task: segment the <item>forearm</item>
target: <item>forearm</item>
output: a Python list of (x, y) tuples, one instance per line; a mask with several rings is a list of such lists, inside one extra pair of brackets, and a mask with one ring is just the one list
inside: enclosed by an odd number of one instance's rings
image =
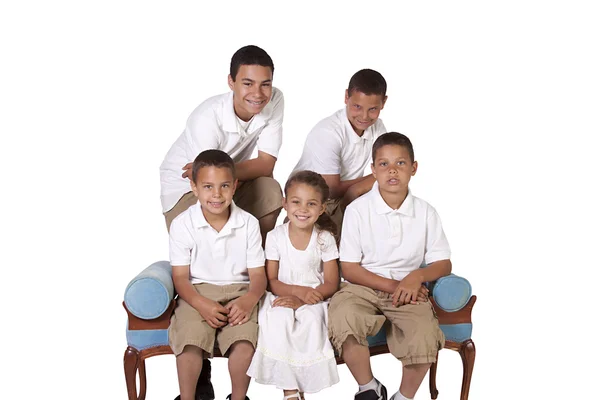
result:
[(442, 277), (450, 274), (452, 270), (452, 265), (450, 260), (441, 260), (432, 263), (427, 266), (411, 272), (417, 274), (421, 278), (422, 282), (429, 282), (434, 281)]
[(251, 276), (249, 288), (247, 295), (252, 297), (253, 300), (257, 303), (264, 294), (267, 286), (267, 279), (263, 271), (263, 274), (256, 274), (255, 276)]
[(194, 309), (199, 310), (201, 303), (207, 299), (199, 294), (189, 280), (190, 279), (174, 279), (174, 285), (177, 293), (179, 297), (192, 306)]
[[(326, 178), (330, 191), (330, 198), (341, 198), (345, 196), (347, 192), (352, 186), (364, 181), (368, 177), (360, 177), (355, 179), (350, 180), (340, 181), (338, 177), (335, 183), (333, 179), (327, 180)], [(339, 175), (336, 176), (339, 177)]]
[(240, 162), (235, 165), (236, 169), (236, 176), (239, 181), (246, 181), (255, 179), (259, 177), (271, 177), (273, 173), (274, 166), (276, 158), (270, 156), (272, 160), (267, 161), (263, 158), (258, 157)]
[(331, 297), (337, 291), (339, 287), (339, 283), (337, 282), (326, 282), (314, 288), (317, 290), (322, 294), (325, 300)]
[(347, 205), (359, 197), (371, 190), (375, 181), (374, 175), (368, 175), (359, 179), (359, 181), (351, 185), (346, 191), (343, 197), (343, 203)]
[(298, 290), (300, 286), (288, 284), (282, 282), (277, 279), (273, 279), (269, 281), (270, 291), (275, 295), (279, 297), (282, 296), (298, 296)]
[(341, 262), (342, 270), (342, 276), (349, 282), (393, 294), (399, 282), (395, 280), (382, 277), (371, 272), (362, 267), (357, 263), (353, 263)]

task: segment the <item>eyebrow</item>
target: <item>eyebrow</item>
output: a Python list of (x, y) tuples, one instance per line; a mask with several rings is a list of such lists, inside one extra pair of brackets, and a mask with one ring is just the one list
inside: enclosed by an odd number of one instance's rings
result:
[[(251, 79), (247, 78), (242, 78), (242, 81), (251, 82), (249, 83), (254, 83), (255, 81)], [(262, 83), (271, 83), (272, 81), (272, 79), (268, 79), (261, 82)]]
[[(208, 184), (213, 185), (217, 184), (216, 183), (208, 181), (202, 181), (201, 184), (204, 185)], [(233, 181), (221, 181), (223, 182), (219, 182), (219, 184), (231, 183)]]
[[(290, 200), (294, 199), (303, 200), (300, 197), (296, 196), (292, 196), (290, 199)], [(320, 200), (316, 199), (312, 198), (314, 199), (309, 199), (306, 201), (318, 201)]]

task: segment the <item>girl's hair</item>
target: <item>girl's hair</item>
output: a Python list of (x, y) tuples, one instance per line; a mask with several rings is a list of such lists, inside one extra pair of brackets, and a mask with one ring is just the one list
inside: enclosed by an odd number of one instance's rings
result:
[[(307, 170), (303, 170), (297, 172), (290, 177), (286, 183), (284, 189), (285, 196), (287, 197), (288, 190), (296, 183), (302, 183), (312, 187), (318, 191), (321, 195), (321, 200), (323, 204), (329, 199), (329, 188), (326, 182), (322, 176), (315, 172)], [(328, 212), (323, 212), (318, 218), (315, 224), (320, 231), (328, 231), (335, 237), (337, 237), (337, 226), (335, 223), (327, 213)]]

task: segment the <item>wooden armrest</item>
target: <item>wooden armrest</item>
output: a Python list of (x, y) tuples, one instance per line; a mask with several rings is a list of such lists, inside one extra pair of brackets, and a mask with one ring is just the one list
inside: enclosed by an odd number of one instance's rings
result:
[(475, 303), (477, 298), (476, 296), (472, 296), (467, 303), (463, 308), (457, 311), (453, 312), (448, 312), (441, 309), (436, 303), (432, 295), (429, 299), (432, 303), (435, 311), (438, 318), (439, 324), (444, 325), (449, 325), (463, 323), (471, 323), (471, 317), (472, 309)]
[(167, 309), (162, 315), (157, 318), (149, 320), (139, 318), (131, 313), (127, 308), (124, 301), (122, 304), (128, 315), (128, 330), (153, 330), (166, 329), (169, 327), (170, 321), (171, 316), (176, 304), (176, 300), (172, 300)]

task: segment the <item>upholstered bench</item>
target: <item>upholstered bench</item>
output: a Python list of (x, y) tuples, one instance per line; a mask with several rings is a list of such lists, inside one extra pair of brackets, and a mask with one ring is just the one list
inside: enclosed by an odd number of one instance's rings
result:
[[(160, 261), (149, 266), (131, 280), (125, 291), (123, 304), (128, 316), (126, 332), (127, 346), (124, 357), (124, 368), (129, 400), (144, 400), (146, 393), (145, 359), (157, 355), (172, 354), (168, 341), (168, 328), (172, 312), (175, 306), (175, 291), (171, 276), (171, 268), (168, 261)], [(472, 329), (471, 312), (477, 296), (471, 296), (471, 286), (466, 279), (455, 275), (448, 275), (431, 284), (430, 291), (430, 298), (435, 308), (441, 328), (446, 338), (445, 347), (459, 352), (463, 363), (463, 378), (460, 400), (467, 400), (475, 357), (475, 347), (471, 337)], [(386, 344), (384, 327), (377, 335), (369, 338), (371, 356), (389, 352)], [(437, 363), (433, 363), (430, 372), (430, 391), (432, 400), (439, 395), (435, 384)], [(136, 373), (139, 373), (139, 393), (136, 383)], [(338, 365), (344, 361), (338, 358)]]

